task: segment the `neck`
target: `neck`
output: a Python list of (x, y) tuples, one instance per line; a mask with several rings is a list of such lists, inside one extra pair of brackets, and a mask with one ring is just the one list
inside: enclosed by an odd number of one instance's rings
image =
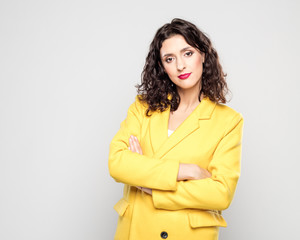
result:
[[(196, 108), (200, 102), (199, 99), (199, 90), (195, 91), (195, 89), (188, 89), (182, 90), (184, 89), (178, 89), (178, 93), (180, 97), (180, 103), (178, 107), (178, 109), (181, 109), (187, 111)], [(203, 98), (203, 94), (201, 94), (200, 99), (201, 101)]]

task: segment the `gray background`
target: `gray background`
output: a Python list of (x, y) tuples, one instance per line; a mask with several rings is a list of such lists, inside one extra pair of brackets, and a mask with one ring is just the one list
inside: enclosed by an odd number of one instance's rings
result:
[(300, 6), (299, 1), (232, 1), (95, 1), (0, 1), (0, 7), (0, 221), (0, 240), (32, 239), (81, 240), (112, 239), (118, 218), (112, 207), (122, 195), (122, 184), (117, 184), (109, 175), (107, 164), (109, 145), (136, 94), (134, 85), (140, 81), (140, 75), (150, 42), (158, 28), (176, 16), (192, 21), (210, 36), (219, 54), (225, 70), (228, 74), (228, 82), (232, 92), (232, 100), (228, 105), (241, 112), (245, 119), (243, 146), (242, 173), (234, 200), (230, 208), (224, 212), (228, 225), (227, 229), (221, 229), (221, 240), (244, 239), (297, 239), (299, 220), (299, 141), (299, 106)]

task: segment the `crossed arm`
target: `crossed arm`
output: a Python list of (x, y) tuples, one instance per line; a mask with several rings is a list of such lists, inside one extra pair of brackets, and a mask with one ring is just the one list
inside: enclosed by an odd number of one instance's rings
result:
[[(198, 166), (199, 165), (193, 164), (186, 164), (180, 163), (177, 177), (177, 181), (192, 180), (197, 180), (201, 179), (210, 178), (211, 177), (211, 173), (205, 169)], [(129, 149), (133, 152), (135, 152), (141, 155), (143, 155), (141, 147), (137, 138), (137, 137), (131, 135), (129, 139)], [(135, 186), (139, 189), (148, 194), (152, 195), (152, 189), (138, 186)]]
[(144, 118), (144, 111), (138, 101), (130, 106), (126, 120), (121, 123), (121, 128), (115, 136), (110, 145), (109, 164), (110, 175), (118, 182), (122, 182), (131, 186), (144, 187), (140, 190), (152, 195), (153, 203), (156, 209), (176, 210), (188, 208), (222, 210), (227, 208), (230, 204), (233, 198), (240, 172), (241, 145), (243, 124), (243, 118), (241, 114), (237, 113), (225, 124), (223, 137), (219, 141), (207, 171), (194, 164), (182, 164), (178, 161), (167, 159), (154, 159), (143, 154), (138, 139), (133, 136), (141, 137), (140, 129)]

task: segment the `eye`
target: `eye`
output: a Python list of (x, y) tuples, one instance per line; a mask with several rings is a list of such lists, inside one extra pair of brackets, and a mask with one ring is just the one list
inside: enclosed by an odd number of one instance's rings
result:
[(185, 53), (186, 57), (187, 55), (188, 57), (193, 55), (193, 52), (191, 51), (189, 51)]
[(164, 60), (168, 63), (170, 63), (173, 59), (173, 57), (168, 57)]

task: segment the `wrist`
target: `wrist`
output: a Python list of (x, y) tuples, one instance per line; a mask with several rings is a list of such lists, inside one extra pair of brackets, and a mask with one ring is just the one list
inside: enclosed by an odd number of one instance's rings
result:
[(200, 170), (199, 166), (195, 164), (189, 164), (189, 169), (190, 167), (188, 179), (190, 180), (194, 180), (199, 178)]
[(197, 179), (199, 174), (199, 169), (198, 165), (194, 164), (180, 164), (178, 174), (177, 180), (179, 181), (184, 180), (190, 180)]

